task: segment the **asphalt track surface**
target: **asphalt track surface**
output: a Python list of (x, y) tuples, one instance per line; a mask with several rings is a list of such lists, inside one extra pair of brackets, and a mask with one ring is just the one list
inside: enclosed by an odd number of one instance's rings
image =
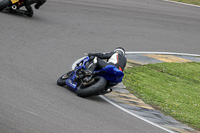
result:
[(5, 133), (89, 133), (157, 133), (167, 132), (126, 113), (108, 103), (99, 97), (92, 97), (84, 99), (77, 96), (66, 88), (60, 87), (56, 85), (57, 78), (70, 69), (73, 62), (88, 52), (109, 51), (113, 50), (117, 46), (122, 46), (128, 51), (151, 51), (176, 52), (196, 54), (200, 54), (200, 8), (170, 3), (159, 0), (75, 0), (48, 0), (40, 10), (35, 10), (35, 14), (33, 18), (29, 18), (24, 16), (6, 13), (0, 13), (0, 132)]

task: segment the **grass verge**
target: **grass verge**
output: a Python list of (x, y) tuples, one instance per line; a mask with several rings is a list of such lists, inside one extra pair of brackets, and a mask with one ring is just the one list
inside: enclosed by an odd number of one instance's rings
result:
[(142, 66), (133, 66), (132, 68), (128, 68), (124, 70), (125, 75), (123, 81), (124, 84), (127, 88), (132, 93), (143, 100), (147, 103), (151, 105), (155, 108), (158, 109), (165, 114), (170, 116), (196, 129), (200, 130), (200, 63), (191, 62), (189, 63), (166, 63), (150, 64)]
[(190, 4), (199, 5), (200, 5), (200, 0), (172, 0), (174, 1), (186, 3)]

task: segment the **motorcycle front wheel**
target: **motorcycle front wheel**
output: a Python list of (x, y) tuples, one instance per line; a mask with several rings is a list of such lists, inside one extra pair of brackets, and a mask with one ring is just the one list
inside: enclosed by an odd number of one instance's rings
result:
[(86, 85), (82, 84), (77, 87), (77, 91), (76, 92), (78, 96), (83, 97), (88, 97), (93, 95), (97, 95), (104, 89), (105, 89), (107, 82), (108, 81), (104, 80), (106, 79), (100, 76), (96, 76), (98, 77), (94, 77), (93, 81), (90, 83)]
[(57, 85), (62, 86), (66, 85), (65, 81), (66, 81), (69, 76), (68, 77), (68, 73), (67, 73), (63, 75), (57, 80)]
[(12, 5), (11, 1), (9, 0), (0, 0), (0, 11), (1, 11), (5, 8)]

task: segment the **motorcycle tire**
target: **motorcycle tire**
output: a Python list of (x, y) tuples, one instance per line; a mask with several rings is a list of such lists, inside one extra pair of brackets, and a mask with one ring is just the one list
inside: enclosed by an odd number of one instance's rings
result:
[(88, 97), (93, 95), (97, 95), (104, 89), (105, 89), (107, 82), (105, 78), (98, 76), (96, 77), (94, 77), (94, 82), (93, 82), (85, 87), (86, 86), (82, 86), (84, 85), (82, 84), (77, 87), (77, 92), (76, 90), (77, 95), (84, 98), (84, 97)]
[(67, 73), (63, 75), (57, 80), (57, 85), (62, 86), (66, 85), (65, 81), (66, 81), (68, 77), (68, 73)]
[(0, 0), (0, 11), (1, 11), (5, 8), (12, 5), (11, 1), (9, 0)]

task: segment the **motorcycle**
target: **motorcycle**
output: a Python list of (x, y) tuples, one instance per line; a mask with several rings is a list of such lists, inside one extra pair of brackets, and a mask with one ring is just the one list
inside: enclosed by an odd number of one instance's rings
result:
[[(3, 9), (13, 12), (17, 12), (23, 14), (24, 12), (24, 11), (19, 9), (24, 6), (26, 6), (24, 4), (24, 0), (0, 0), (0, 11), (5, 10)], [(35, 3), (35, 0), (29, 0), (29, 1), (31, 5)]]
[(79, 60), (74, 63), (72, 71), (70, 71), (67, 73), (61, 76), (57, 81), (57, 85), (61, 86), (65, 86), (65, 85), (71, 90), (81, 97), (87, 97), (97, 95), (103, 95), (112, 91), (113, 90), (109, 88), (113, 86), (114, 86), (121, 82), (124, 75), (124, 73), (114, 66), (113, 65), (109, 65), (99, 70), (97, 69), (96, 68), (92, 74), (88, 74), (87, 71), (89, 67), (93, 62), (92, 60), (91, 62), (91, 58), (95, 58), (93, 57), (86, 56)]

